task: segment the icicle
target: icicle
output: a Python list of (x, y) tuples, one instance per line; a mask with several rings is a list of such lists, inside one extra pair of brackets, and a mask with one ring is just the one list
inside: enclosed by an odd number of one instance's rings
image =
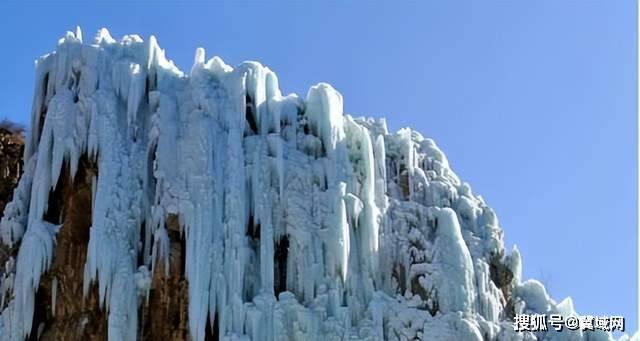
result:
[(130, 79), (127, 102), (127, 114), (128, 124), (134, 136), (137, 129), (137, 121), (138, 111), (144, 96), (145, 90), (145, 85), (146, 73), (141, 68), (139, 64), (130, 64)]
[[(350, 193), (346, 194), (346, 183), (340, 183), (340, 195), (338, 201), (338, 210), (336, 216), (338, 220), (336, 225), (337, 227), (339, 239), (336, 245), (338, 258), (338, 267), (341, 271), (342, 281), (346, 283), (348, 272), (348, 263), (350, 251), (350, 231), (348, 219), (348, 214), (350, 217), (353, 225), (357, 224), (358, 219), (361, 208), (355, 201), (359, 199)], [(345, 204), (346, 199), (345, 196), (349, 197), (350, 206), (349, 215), (347, 212), (347, 208)]]
[(342, 96), (332, 87), (324, 82), (312, 87), (311, 87), (307, 95), (306, 106), (306, 112), (312, 128), (320, 139), (322, 140), (329, 157), (332, 157), (333, 152), (339, 140), (343, 139), (344, 135), (342, 113), (343, 115), (343, 103)]
[(474, 300), (475, 292), (475, 288), (473, 284), (475, 275), (472, 260), (468, 249), (462, 237), (460, 226), (455, 212), (449, 208), (444, 208), (435, 212), (435, 216), (438, 221), (437, 237), (437, 244), (436, 246), (438, 253), (434, 262), (440, 265), (443, 269), (447, 269), (446, 277), (442, 276), (437, 279), (438, 291), (441, 295), (439, 299), (440, 310), (445, 313), (458, 311), (465, 312), (471, 311)]
[(152, 258), (151, 256), (152, 263), (151, 274), (155, 273), (156, 262), (158, 261), (158, 258), (163, 261), (164, 276), (168, 278), (170, 270), (169, 266), (170, 254), (170, 241), (167, 232), (165, 228), (158, 228), (154, 233), (154, 244), (152, 250)]
[(194, 62), (191, 71), (191, 77), (195, 76), (197, 72), (203, 68), (204, 68), (205, 58), (205, 52), (204, 48), (198, 47), (200, 48), (197, 48), (195, 53)]
[(76, 26), (75, 36), (77, 40), (78, 39), (81, 43), (82, 41), (82, 32), (80, 27), (78, 26)]
[(509, 269), (513, 275), (512, 283), (515, 285), (520, 285), (522, 278), (522, 271), (521, 256), (519, 250), (515, 244), (512, 249), (510, 254), (506, 258), (506, 262)]
[(35, 292), (39, 285), (41, 276), (50, 266), (53, 256), (55, 236), (59, 227), (41, 220), (36, 220), (31, 223), (25, 235), (18, 254), (16, 269), (15, 288), (15, 296), (18, 303), (16, 316), (14, 322), (16, 326), (20, 331), (20, 337), (27, 337), (32, 329), (35, 298)]
[(375, 196), (376, 205), (382, 210), (386, 205), (387, 180), (386, 173), (386, 157), (385, 144), (383, 135), (378, 135), (373, 145), (373, 152), (375, 159)]

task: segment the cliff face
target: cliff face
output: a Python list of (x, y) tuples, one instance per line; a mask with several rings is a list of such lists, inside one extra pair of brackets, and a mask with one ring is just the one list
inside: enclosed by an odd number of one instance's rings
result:
[(66, 34), (55, 52), (38, 60), (31, 128), (26, 144), (24, 173), (0, 222), (2, 241), (14, 250), (1, 283), (0, 339), (129, 340), (309, 340), (533, 340), (537, 339), (610, 340), (608, 332), (514, 332), (512, 320), (514, 313), (575, 314), (570, 299), (557, 304), (538, 281), (522, 281), (519, 250), (505, 251), (498, 221), (492, 209), (454, 174), (446, 157), (431, 140), (410, 129), (389, 133), (383, 120), (358, 119), (342, 113), (342, 96), (326, 83), (312, 87), (305, 99), (280, 93), (276, 75), (258, 63), (246, 62), (233, 69), (216, 57), (207, 61), (199, 48), (190, 74), (181, 73), (165, 56), (153, 37), (148, 43), (136, 36), (126, 36), (118, 43), (103, 29), (91, 45), (83, 44), (80, 32)]
[(11, 199), (13, 190), (17, 184), (22, 170), (22, 156), (24, 149), (24, 140), (22, 131), (14, 125), (4, 121), (0, 123), (0, 160), (2, 160), (0, 166), (0, 218), (6, 205)]
[[(107, 340), (107, 313), (100, 307), (96, 287), (92, 287), (87, 297), (83, 297), (83, 280), (92, 215), (92, 180), (98, 171), (94, 161), (82, 158), (75, 179), (70, 179), (69, 168), (65, 166), (56, 187), (51, 192), (48, 199), (48, 208), (44, 218), (49, 221), (62, 226), (56, 237), (56, 251), (50, 270), (44, 275), (36, 294), (33, 319), (33, 327), (29, 339), (50, 340)], [(184, 251), (176, 219), (169, 219), (168, 224), (171, 247), (169, 277), (162, 276), (164, 269), (154, 273), (148, 304), (140, 308), (141, 320), (139, 338), (147, 340), (188, 340), (187, 315), (187, 282), (180, 271), (183, 267)], [(0, 124), (0, 158), (3, 162), (0, 180), (0, 213), (11, 199), (22, 173), (24, 142), (22, 131), (6, 121)], [(18, 245), (12, 247), (0, 242), (0, 264), (4, 264), (17, 254)], [(11, 280), (3, 267), (0, 272), (0, 277), (8, 284)], [(8, 290), (3, 292), (6, 303), (10, 296)], [(14, 271), (9, 265), (9, 276)]]
[[(33, 335), (39, 335), (40, 340), (106, 340), (108, 327), (107, 313), (101, 307), (96, 285), (92, 285), (87, 295), (83, 294), (84, 272), (92, 218), (92, 179), (99, 174), (95, 162), (82, 158), (77, 173), (71, 181), (68, 167), (64, 168), (56, 188), (49, 197), (49, 207), (44, 219), (62, 225), (56, 236), (56, 251), (50, 270), (44, 275), (36, 294), (36, 303), (33, 326)], [(154, 274), (147, 304), (141, 305), (138, 338), (146, 340), (188, 340), (186, 305), (187, 301), (187, 283), (180, 271), (184, 254), (178, 232), (171, 235), (170, 273), (168, 277), (162, 276), (161, 269)]]
[[(7, 121), (2, 121), (0, 124), (0, 219), (2, 217), (6, 204), (11, 201), (13, 192), (19, 180), (23, 167), (22, 157), (24, 149), (24, 141), (22, 129)], [(0, 242), (0, 264), (5, 264), (13, 256), (15, 256), (15, 250)], [(4, 267), (0, 267), (0, 279), (4, 275), (6, 271)]]

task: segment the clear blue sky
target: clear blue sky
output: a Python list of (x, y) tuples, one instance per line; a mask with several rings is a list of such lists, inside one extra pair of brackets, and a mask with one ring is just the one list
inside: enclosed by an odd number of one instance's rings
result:
[(218, 55), (232, 65), (248, 59), (260, 61), (278, 74), (283, 91), (305, 95), (309, 86), (321, 81), (332, 83), (344, 96), (347, 113), (386, 118), (391, 130), (409, 126), (436, 140), (459, 175), (497, 211), (508, 245), (518, 244), (523, 254), (525, 278), (541, 278), (557, 301), (571, 295), (579, 314), (626, 315), (629, 330), (637, 330), (636, 133), (636, 1), (601, 1), (531, 0), (525, 1), (434, 1), (396, 5), (381, 2), (310, 4), (299, 2), (272, 3), (256, 2), (172, 5), (168, 2), (111, 2), (119, 5), (86, 5), (84, 1), (64, 1), (60, 4), (8, 2), (0, 4), (0, 31), (4, 32), (0, 60), (0, 116), (27, 123), (33, 87), (33, 59), (54, 49), (58, 38), (79, 24), (87, 41), (104, 25), (118, 38), (127, 33), (155, 34), (170, 58), (185, 71), (190, 69), (196, 47), (205, 47), (208, 56)]

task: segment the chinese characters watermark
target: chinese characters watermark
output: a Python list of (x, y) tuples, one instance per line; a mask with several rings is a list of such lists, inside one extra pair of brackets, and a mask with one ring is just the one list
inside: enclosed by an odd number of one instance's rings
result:
[(521, 332), (528, 331), (532, 332), (541, 331), (548, 331), (551, 327), (557, 331), (561, 331), (565, 328), (569, 330), (577, 330), (588, 331), (601, 330), (611, 332), (617, 330), (624, 331), (624, 325), (625, 321), (623, 316), (593, 316), (589, 315), (583, 316), (571, 316), (565, 317), (559, 314), (543, 315), (545, 314), (516, 314), (514, 317), (514, 328), (516, 332)]

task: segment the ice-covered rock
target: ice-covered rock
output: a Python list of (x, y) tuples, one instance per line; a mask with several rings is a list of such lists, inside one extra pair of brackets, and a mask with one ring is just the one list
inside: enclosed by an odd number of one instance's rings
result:
[[(154, 276), (169, 277), (171, 251), (182, 250), (185, 264), (180, 270), (188, 282), (188, 329), (193, 341), (202, 341), (210, 333), (227, 340), (414, 340), (545, 340), (545, 334), (515, 333), (511, 320), (514, 312), (574, 312), (571, 303), (555, 304), (538, 281), (522, 281), (519, 250), (506, 254), (496, 214), (452, 170), (446, 157), (433, 141), (408, 128), (390, 135), (383, 120), (354, 118), (344, 114), (342, 96), (328, 84), (313, 85), (305, 99), (281, 93), (275, 73), (256, 62), (246, 62), (233, 69), (217, 57), (207, 60), (203, 49), (197, 49), (193, 67), (187, 75), (175, 67), (153, 37), (146, 42), (134, 34), (116, 41), (103, 28), (92, 43), (84, 43), (80, 31), (66, 34), (54, 52), (38, 59), (30, 134), (26, 141), (24, 174), (0, 224), (0, 235), (7, 244), (20, 245), (16, 267), (8, 273), (0, 288), (13, 293), (9, 302), (1, 302), (0, 339), (19, 340), (44, 328), (32, 324), (36, 291), (55, 254), (56, 230), (71, 228), (62, 217), (50, 217), (50, 194), (66, 176), (73, 178), (84, 168), (82, 159), (94, 161), (97, 170), (91, 179), (91, 222), (84, 269), (84, 300), (97, 288), (97, 299), (108, 315), (109, 340), (134, 340), (140, 337), (139, 310), (153, 300)], [(66, 288), (54, 277), (51, 295), (54, 307)], [(174, 249), (172, 235), (182, 240), (184, 247)], [(587, 333), (571, 337), (592, 340)]]

